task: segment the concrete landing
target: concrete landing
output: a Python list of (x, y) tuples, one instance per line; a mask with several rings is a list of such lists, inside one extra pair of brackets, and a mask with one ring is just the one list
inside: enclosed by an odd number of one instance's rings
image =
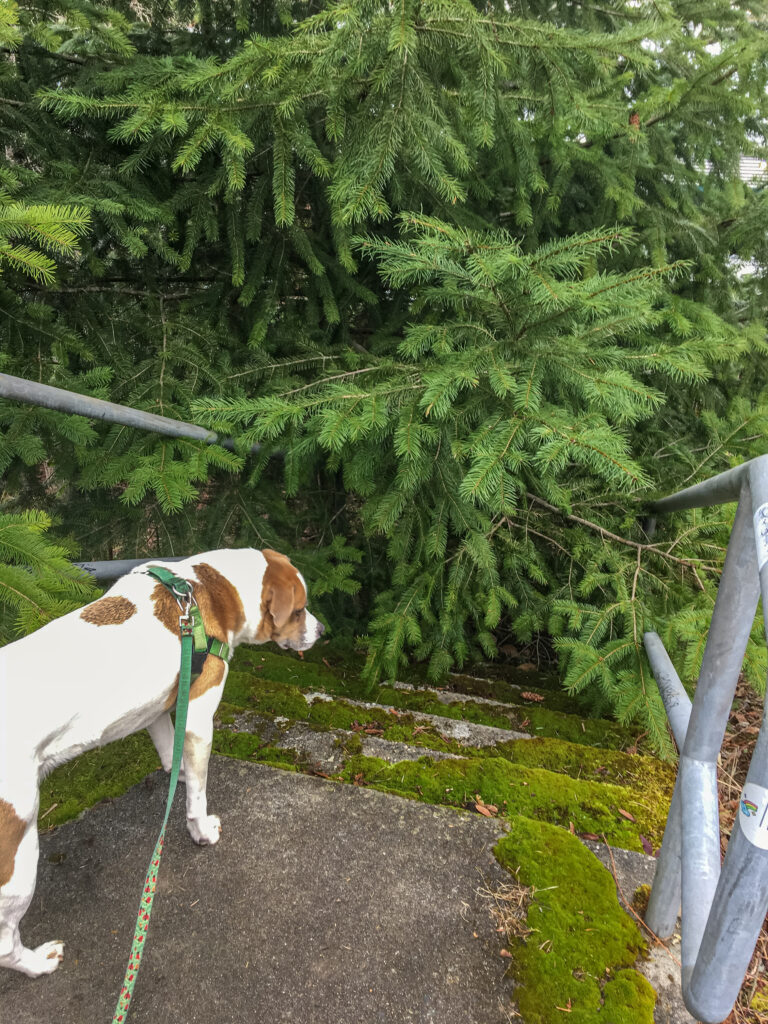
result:
[[(476, 888), (508, 880), (491, 852), (504, 823), (390, 797), (378, 792), (216, 757), (210, 767), (209, 807), (223, 819), (223, 838), (213, 849), (193, 846), (183, 822), (183, 785), (178, 794), (169, 826), (148, 945), (128, 1024), (294, 1022), (298, 1024), (509, 1024), (513, 984), (503, 976), (510, 962), (499, 955), (503, 943)], [(51, 939), (65, 940), (65, 960), (54, 975), (36, 980), (0, 970), (0, 1021), (16, 1024), (95, 1024), (111, 1020), (131, 943), (141, 886), (164, 810), (167, 776), (158, 772), (114, 802), (95, 807), (81, 819), (41, 837), (41, 859), (35, 898), (22, 924), (22, 937), (30, 947)]]

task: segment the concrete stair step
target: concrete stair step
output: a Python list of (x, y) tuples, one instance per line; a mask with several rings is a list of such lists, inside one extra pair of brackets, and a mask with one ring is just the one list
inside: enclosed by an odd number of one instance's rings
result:
[[(594, 747), (616, 750), (629, 748), (635, 739), (632, 733), (613, 722), (588, 717), (571, 697), (554, 687), (551, 678), (532, 671), (507, 679), (495, 678), (492, 671), (477, 670), (477, 674), (452, 673), (439, 685), (413, 680), (384, 683), (366, 692), (357, 669), (334, 659), (333, 653), (319, 663), (277, 656), (249, 648), (243, 655), (238, 650), (225, 691), (224, 702), (270, 715), (285, 714), (296, 720), (304, 718), (297, 696), (366, 710), (376, 706), (410, 716), (410, 720), (436, 728), (454, 741), (465, 745), (488, 746), (506, 739), (534, 736), (557, 738)], [(349, 728), (345, 713), (337, 715), (330, 706), (325, 716), (318, 715), (316, 708), (308, 717), (315, 721), (324, 716), (326, 726)], [(472, 735), (455, 722), (465, 720)]]
[[(505, 709), (519, 709), (521, 704), (459, 691), (441, 689), (434, 687), (416, 687), (412, 684), (397, 681), (392, 685), (397, 689), (406, 693), (428, 693), (445, 705), (452, 705), (474, 703)], [(466, 678), (477, 678), (477, 682), (493, 682), (489, 680), (483, 680), (476, 677), (462, 677)], [(515, 687), (520, 692), (530, 692), (521, 687)], [(527, 703), (521, 698), (523, 707)]]
[(336, 729), (324, 730), (316, 729), (307, 723), (267, 718), (252, 714), (235, 715), (235, 720), (221, 727), (227, 731), (258, 734), (271, 746), (284, 750), (295, 750), (301, 760), (305, 759), (314, 767), (330, 774), (341, 770), (348, 755), (349, 746), (359, 738), (361, 746), (357, 752), (369, 757), (376, 757), (391, 763), (417, 759), (427, 756), (435, 760), (448, 759), (460, 759), (461, 755), (402, 742), (393, 741), (351, 730)]
[[(303, 694), (309, 706), (316, 700), (332, 701), (340, 701), (352, 707), (359, 707), (369, 711), (379, 711), (388, 716), (406, 713), (417, 722), (424, 722), (436, 728), (442, 735), (463, 745), (476, 747), (493, 746), (499, 743), (519, 739), (531, 739), (531, 733), (480, 724), (465, 720), (412, 710), (404, 711), (391, 705), (358, 700), (317, 691)], [(401, 688), (406, 684), (398, 684)]]

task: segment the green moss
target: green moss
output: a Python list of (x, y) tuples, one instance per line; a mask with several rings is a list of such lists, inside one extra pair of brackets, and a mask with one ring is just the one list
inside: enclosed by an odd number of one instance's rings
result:
[(644, 919), (650, 898), (651, 889), (651, 885), (644, 884), (637, 887), (633, 894), (631, 904), (635, 912), (639, 917)]
[[(335, 667), (329, 668), (321, 659), (321, 651), (306, 652), (302, 660), (295, 652), (275, 652), (266, 647), (239, 647), (232, 659), (232, 671), (260, 675), (275, 681), (298, 686), (305, 689), (323, 690), (334, 693), (341, 693), (365, 699), (365, 685), (361, 682), (358, 671), (350, 670), (346, 663), (337, 663), (337, 657), (332, 663), (326, 656), (326, 660)], [(314, 652), (314, 658), (309, 657)]]
[(51, 772), (40, 786), (39, 826), (43, 828), (54, 826), (76, 817), (84, 810), (103, 800), (119, 796), (160, 766), (159, 758), (149, 737), (144, 731), (84, 754)]
[[(349, 728), (352, 722), (380, 721), (387, 712), (371, 711), (346, 704), (343, 700), (314, 702), (309, 710), (301, 692), (318, 691), (351, 697), (347, 687), (323, 666), (307, 665), (293, 659), (284, 659), (267, 654), (249, 654), (250, 661), (241, 658), (230, 672), (225, 686), (224, 699), (230, 705), (323, 725), (327, 728)], [(568, 740), (577, 744), (619, 749), (631, 743), (631, 734), (613, 723), (564, 714), (539, 707), (512, 707), (508, 710), (473, 701), (444, 705), (432, 690), (408, 691), (382, 685), (371, 696), (372, 700), (405, 712), (422, 712), (448, 718)], [(439, 749), (452, 749), (450, 745), (441, 745), (424, 737), (424, 745)]]
[[(425, 665), (412, 665), (402, 670), (401, 679), (422, 687), (437, 685), (502, 701), (513, 706), (509, 713), (473, 701), (463, 706), (442, 704), (431, 690), (401, 691), (388, 684), (372, 687), (360, 679), (366, 653), (350, 638), (338, 638), (314, 647), (301, 658), (293, 652), (277, 652), (270, 646), (240, 647), (233, 658), (233, 671), (296, 686), (303, 690), (321, 690), (330, 694), (391, 705), (406, 710), (425, 712), (554, 737), (577, 743), (622, 750), (634, 741), (634, 734), (612, 722), (591, 718), (581, 712), (579, 701), (565, 693), (556, 675), (535, 671), (521, 671), (518, 666), (507, 664), (483, 665), (476, 670), (483, 678), (466, 675), (450, 675), (437, 682), (427, 680)], [(543, 704), (531, 704), (520, 699), (520, 690), (536, 692), (545, 698)]]
[(661, 800), (668, 805), (675, 782), (675, 767), (669, 764), (647, 756), (633, 755), (618, 751), (593, 748), (549, 738), (535, 738), (531, 740), (514, 741), (497, 745), (496, 750), (515, 763), (542, 767), (567, 774), (573, 778), (609, 781), (619, 785), (632, 786), (646, 793), (650, 798)]
[(362, 739), (358, 733), (351, 733), (337, 738), (336, 743), (337, 747), (340, 748), (344, 755), (348, 757), (362, 754), (362, 750), (363, 746)]
[(537, 673), (511, 670), (509, 678), (495, 679), (457, 673), (448, 677), (443, 684), (448, 690), (515, 704), (527, 704), (521, 697), (521, 692), (532, 692), (542, 698), (541, 706), (549, 709), (577, 715), (583, 714), (584, 708), (580, 701), (569, 696), (559, 683), (556, 677), (547, 677)]
[(213, 753), (241, 760), (254, 761), (285, 769), (296, 770), (296, 751), (268, 746), (258, 735), (247, 733), (239, 733), (223, 730), (214, 730)]
[[(520, 815), (569, 828), (571, 822), (576, 831), (604, 835), (613, 844), (627, 849), (642, 850), (639, 834), (660, 842), (666, 816), (662, 807), (647, 805), (631, 791), (611, 784), (576, 780), (544, 770), (513, 764), (502, 758), (470, 758), (433, 761), (427, 758), (390, 765), (380, 759), (354, 756), (344, 766), (342, 777), (348, 781), (355, 779), (380, 790), (437, 804), (464, 806), (479, 793), (486, 804), (495, 804), (502, 814)], [(631, 814), (635, 820), (630, 822), (619, 812), (619, 808)]]
[(216, 712), (215, 718), (216, 724), (226, 725), (230, 725), (234, 724), (239, 709), (223, 700), (222, 699)]
[(656, 994), (649, 981), (635, 970), (621, 970), (605, 986), (603, 993), (604, 1003), (601, 1018), (608, 1024), (641, 1024), (645, 1021), (652, 1023)]
[(520, 882), (537, 890), (528, 909), (527, 925), (533, 933), (514, 948), (512, 970), (518, 984), (516, 995), (521, 1015), (528, 1024), (562, 1024), (564, 1011), (568, 1011), (568, 1024), (653, 1024), (654, 991), (636, 972), (628, 970), (645, 946), (638, 929), (618, 904), (613, 880), (609, 872), (569, 833), (545, 823), (514, 818), (509, 835), (500, 840), (494, 851), (499, 861), (519, 878)]
[(269, 679), (255, 678), (251, 673), (240, 671), (230, 671), (225, 684), (223, 700), (232, 708), (253, 710), (279, 716), (284, 716), (293, 720), (304, 720), (309, 708), (300, 688)]
[(425, 690), (410, 691), (381, 686), (372, 699), (399, 709), (429, 713), (456, 720), (463, 720), (475, 723), (569, 740), (576, 743), (620, 749), (631, 742), (631, 733), (614, 724), (603, 720), (595, 720), (554, 711), (539, 706), (519, 705), (502, 708), (471, 700), (453, 704), (443, 704), (433, 691)]

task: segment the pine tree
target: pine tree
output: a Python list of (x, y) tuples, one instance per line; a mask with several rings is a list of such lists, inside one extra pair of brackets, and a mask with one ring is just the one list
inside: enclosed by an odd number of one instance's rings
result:
[[(492, 657), (500, 640), (537, 638), (559, 653), (566, 685), (592, 703), (647, 722), (659, 747), (668, 742), (638, 638), (650, 622), (681, 650), (692, 679), (729, 524), (723, 511), (674, 517), (653, 545), (638, 526), (643, 501), (761, 452), (765, 403), (758, 356), (764, 353), (766, 190), (739, 182), (740, 154), (765, 155), (766, 7), (725, 3), (475, 4), (462, 0), (332, 3), (151, 3), (142, 10), (74, 0), (63, 5), (24, 5), (0, 22), (3, 209), (88, 212), (89, 226), (76, 251), (53, 251), (29, 223), (14, 241), (58, 262), (56, 283), (9, 264), (0, 278), (3, 370), (232, 432), (236, 453), (75, 420), (41, 410), (0, 407), (6, 492), (14, 509), (42, 508), (89, 557), (180, 552), (222, 543), (283, 546), (303, 565), (331, 626), (369, 633), (370, 673), (394, 673), (404, 656), (428, 659), (433, 676), (475, 657)], [(258, 459), (246, 455), (254, 440), (264, 444)]]

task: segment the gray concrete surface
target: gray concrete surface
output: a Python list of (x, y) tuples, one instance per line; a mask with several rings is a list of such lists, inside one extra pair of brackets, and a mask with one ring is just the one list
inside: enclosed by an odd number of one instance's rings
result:
[(445, 736), (467, 746), (478, 747), (493, 746), (498, 743), (521, 739), (531, 739), (532, 735), (524, 732), (476, 723), (462, 719), (457, 719), (418, 711), (398, 709), (393, 706), (339, 697), (319, 691), (303, 694), (309, 705), (317, 700), (338, 701), (354, 707), (358, 707), (370, 710), (381, 711), (382, 715), (397, 714), (406, 714), (415, 721), (426, 723), (435, 727)]
[(426, 756), (433, 760), (460, 759), (460, 755), (402, 742), (391, 741), (351, 730), (314, 728), (307, 723), (273, 719), (247, 712), (233, 716), (233, 721), (219, 726), (226, 731), (254, 733), (260, 736), (271, 745), (283, 749), (296, 751), (301, 761), (324, 772), (330, 773), (340, 771), (349, 755), (345, 753), (344, 744), (358, 736), (362, 744), (361, 753), (367, 756), (380, 758), (390, 763), (406, 760), (417, 760)]
[[(198, 848), (188, 839), (178, 795), (169, 827), (148, 944), (128, 1024), (281, 1024), (407, 1024), (508, 1024), (512, 989), (487, 904), (475, 894), (478, 887), (506, 880), (491, 852), (504, 823), (387, 796), (378, 792), (214, 757), (209, 779), (210, 811), (221, 815), (224, 832), (216, 848)], [(161, 820), (167, 787), (166, 776), (156, 773), (114, 802), (97, 806), (77, 821), (41, 837), (41, 862), (35, 898), (22, 926), (22, 937), (32, 946), (54, 938), (65, 940), (65, 961), (53, 975), (35, 980), (0, 970), (0, 1021), (5, 1024), (106, 1024), (111, 1018), (129, 950), (142, 881)]]

